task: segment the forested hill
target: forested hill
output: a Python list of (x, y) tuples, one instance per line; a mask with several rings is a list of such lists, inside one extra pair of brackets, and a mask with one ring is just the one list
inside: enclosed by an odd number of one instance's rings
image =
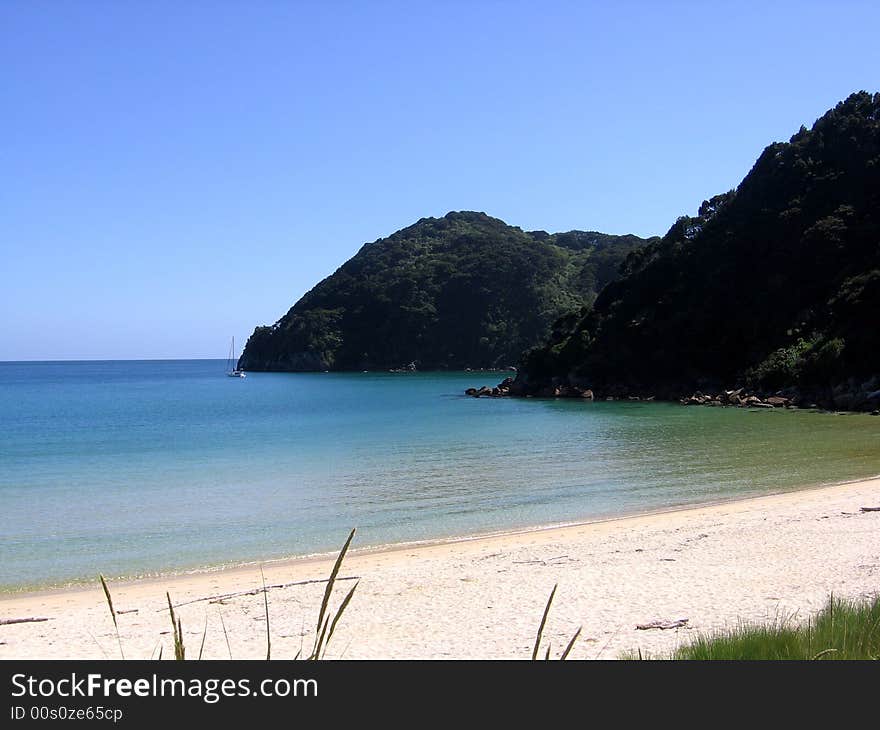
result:
[(410, 366), (424, 369), (501, 368), (516, 363), (523, 351), (542, 342), (549, 335), (551, 323), (565, 313), (590, 304), (604, 285), (613, 279), (623, 259), (648, 241), (635, 236), (617, 236), (580, 231), (552, 234), (541, 231), (527, 232), (479, 212), (452, 212), (441, 218), (426, 218), (383, 239), (364, 245), (354, 257), (304, 295), (275, 325), (255, 328), (238, 363), (245, 370), (290, 371), (386, 369)]
[(663, 238), (628, 256), (620, 278), (605, 288), (592, 307), (556, 323), (549, 342), (526, 355), (514, 392), (534, 392), (554, 383), (596, 388), (599, 392), (686, 394), (689, 389), (739, 385), (771, 391), (786, 388), (818, 393), (839, 408), (866, 407), (880, 394), (880, 355), (880, 94), (858, 92), (817, 120), (811, 129), (802, 128), (787, 143), (769, 144), (737, 189), (703, 202), (696, 217), (680, 217)]

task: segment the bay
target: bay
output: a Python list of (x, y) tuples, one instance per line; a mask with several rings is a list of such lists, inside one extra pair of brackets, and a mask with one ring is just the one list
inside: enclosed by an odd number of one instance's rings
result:
[(370, 373), (250, 374), (244, 379), (224, 377), (225, 361), (0, 362), (0, 590), (17, 590), (95, 580), (96, 576), (132, 577), (325, 552), (339, 548), (352, 527), (358, 527), (357, 547), (428, 540), (611, 517), (806, 487), (880, 474), (880, 418), (862, 414), (690, 407), (667, 403), (595, 402), (564, 399), (474, 399), (462, 395), (465, 387), (496, 384), (504, 373)]

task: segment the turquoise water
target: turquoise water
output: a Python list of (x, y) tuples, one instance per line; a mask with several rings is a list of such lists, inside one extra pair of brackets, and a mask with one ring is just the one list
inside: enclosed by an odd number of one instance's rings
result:
[(0, 588), (5, 590), (94, 579), (96, 575), (130, 576), (335, 550), (354, 526), (358, 527), (357, 546), (437, 538), (623, 514), (794, 488), (880, 473), (880, 418), (871, 416), (685, 407), (660, 403), (588, 403), (572, 400), (473, 399), (461, 395), (465, 387), (496, 383), (502, 375), (473, 373), (251, 374), (243, 380), (224, 377), (223, 361), (128, 361), (124, 362), (0, 363)]

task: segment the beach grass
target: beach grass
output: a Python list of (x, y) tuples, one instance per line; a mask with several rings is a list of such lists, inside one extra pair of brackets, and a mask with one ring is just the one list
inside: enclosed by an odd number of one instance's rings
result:
[(339, 620), (350, 602), (359, 583), (356, 583), (342, 601), (335, 615), (328, 614), (328, 607), (338, 574), (344, 558), (355, 535), (356, 529), (352, 529), (335, 562), (328, 580), (318, 616), (314, 647), (312, 653), (308, 658), (312, 660), (321, 659), (326, 653), (326, 648)]
[[(831, 596), (821, 611), (804, 621), (796, 614), (780, 617), (768, 624), (743, 623), (737, 627), (696, 637), (667, 656), (648, 656), (639, 649), (622, 655), (621, 659), (727, 660), (880, 660), (880, 594), (869, 600), (855, 601)], [(302, 646), (294, 659), (322, 660), (339, 621), (354, 596), (358, 583), (346, 594), (334, 613), (330, 606), (339, 571), (355, 534), (353, 528), (336, 559), (327, 582), (318, 614), (314, 645), (310, 654), (303, 657)], [(531, 659), (551, 659), (551, 646), (542, 647), (544, 632), (558, 586), (554, 585), (547, 601), (537, 630), (531, 655)], [(175, 613), (170, 594), (165, 592), (173, 631), (174, 658), (181, 661), (186, 657), (181, 620)], [(108, 584), (101, 574), (100, 581), (113, 622), (120, 655), (124, 656), (117, 616)], [(266, 629), (266, 659), (271, 659), (271, 632), (269, 620), (268, 592), (265, 580), (261, 575)], [(558, 657), (564, 661), (569, 656), (581, 633), (579, 627)], [(220, 619), (230, 659), (232, 652), (222, 612)], [(202, 659), (207, 633), (207, 614), (198, 655)], [(159, 660), (163, 653), (160, 645)]]
[[(677, 649), (670, 656), (646, 656), (640, 649), (622, 655), (621, 659), (727, 660), (880, 660), (880, 593), (870, 601), (852, 601), (831, 596), (823, 609), (803, 622), (794, 614), (765, 625), (744, 623), (737, 627), (700, 636)], [(340, 603), (335, 613), (330, 610), (330, 604), (339, 571), (355, 534), (354, 528), (339, 553), (329, 576), (319, 611), (314, 646), (307, 659), (316, 660), (324, 658), (328, 644), (358, 585), (354, 585)], [(170, 594), (165, 593), (173, 632), (174, 659), (183, 660), (186, 654), (181, 621), (175, 614)], [(558, 586), (554, 585), (545, 606), (536, 634), (531, 656), (532, 660), (539, 659), (545, 628)], [(99, 578), (110, 611), (121, 656), (125, 658), (116, 613), (107, 583), (102, 574)], [(271, 659), (271, 633), (269, 620), (268, 591), (263, 577), (262, 590), (264, 602), (267, 649), (266, 659)], [(558, 658), (566, 660), (581, 633), (579, 627)], [(220, 619), (230, 659), (233, 655), (221, 613)], [(203, 657), (207, 628), (207, 615), (199, 652), (199, 659)], [(549, 642), (544, 651), (544, 660), (552, 656)], [(301, 648), (295, 659), (303, 657)], [(160, 646), (159, 659), (163, 656)]]
[[(823, 609), (804, 623), (797, 622), (795, 616), (779, 620), (767, 626), (746, 624), (736, 628), (699, 637), (676, 650), (669, 658), (679, 660), (880, 660), (880, 595), (869, 601), (848, 601), (831, 596)], [(641, 656), (628, 655), (624, 658), (635, 659)]]
[(170, 593), (166, 592), (166, 595), (172, 627), (175, 659), (181, 661), (185, 660), (185, 647), (183, 639), (182, 624), (180, 618), (175, 616), (173, 605), (170, 597)]
[(121, 657), (124, 661), (125, 657), (118, 625), (116, 610), (114, 608), (111, 594), (108, 585), (102, 573), (99, 577), (112, 619)]
[[(310, 660), (323, 659), (326, 655), (327, 647), (341, 618), (352, 599), (358, 586), (357, 582), (345, 596), (334, 613), (328, 609), (340, 568), (356, 532), (352, 529), (335, 562), (328, 580), (319, 611), (315, 641), (312, 653), (306, 658)], [(186, 656), (181, 619), (175, 613), (170, 593), (166, 591), (166, 598), (172, 627), (174, 656), (176, 660), (185, 660)], [(125, 658), (115, 609), (109, 587), (103, 575), (98, 576), (110, 611), (121, 656)], [(266, 640), (266, 660), (271, 660), (271, 631), (268, 600), (268, 590), (261, 566), (262, 590), (265, 614)], [(229, 656), (232, 660), (232, 652), (226, 627), (221, 611), (220, 620)], [(208, 623), (206, 614), (205, 624), (200, 645), (198, 659), (202, 659), (207, 635)], [(160, 644), (158, 660), (162, 659), (163, 648)], [(301, 648), (294, 659), (299, 659), (303, 656)], [(549, 611), (549, 601), (546, 609)]]
[[(537, 660), (547, 619), (559, 584), (555, 584), (550, 594), (547, 602), (536, 634), (536, 637), (531, 657), (532, 661)], [(568, 643), (560, 656), (560, 660), (566, 660), (574, 646), (582, 631), (582, 627), (579, 627)], [(549, 661), (551, 652), (552, 645), (548, 642), (545, 653), (544, 659)]]
[(268, 594), (265, 581), (265, 577), (261, 566), (260, 570), (262, 585), (262, 591), (264, 600), (266, 632), (267, 650), (266, 659), (267, 661), (271, 659), (271, 633), (268, 602)]

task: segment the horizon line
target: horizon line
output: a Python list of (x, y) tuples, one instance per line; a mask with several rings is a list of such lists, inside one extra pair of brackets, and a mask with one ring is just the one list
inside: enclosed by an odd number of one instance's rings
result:
[(50, 363), (73, 362), (148, 362), (171, 361), (210, 361), (214, 360), (225, 361), (229, 358), (217, 357), (145, 357), (123, 358), (113, 358), (99, 357), (97, 358), (61, 358), (39, 359), (0, 359), (0, 364), (29, 363)]

